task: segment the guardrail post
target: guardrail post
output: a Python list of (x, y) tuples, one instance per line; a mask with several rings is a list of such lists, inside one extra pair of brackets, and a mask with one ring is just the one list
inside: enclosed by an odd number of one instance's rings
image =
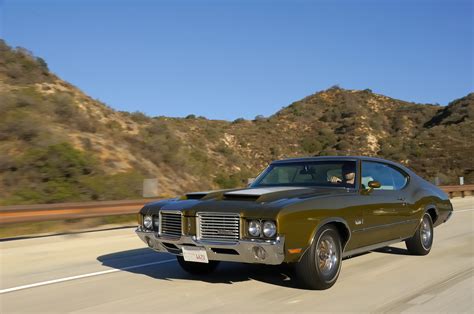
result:
[(143, 196), (144, 198), (157, 197), (159, 194), (159, 187), (158, 180), (157, 178), (154, 178), (150, 179), (144, 179), (143, 182)]
[(459, 185), (464, 185), (464, 177), (459, 177)]

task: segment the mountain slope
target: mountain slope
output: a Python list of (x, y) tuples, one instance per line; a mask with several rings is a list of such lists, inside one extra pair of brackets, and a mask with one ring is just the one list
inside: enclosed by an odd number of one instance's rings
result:
[(472, 140), (474, 95), (470, 94), (444, 107), (411, 103), (372, 93), (370, 90), (348, 90), (336, 87), (314, 94), (292, 104), (269, 117), (258, 117), (253, 121), (238, 119), (232, 122), (207, 119), (190, 115), (186, 118), (148, 117), (140, 113), (117, 112), (49, 72), (46, 62), (23, 49), (13, 49), (0, 41), (0, 204), (58, 202), (70, 201), (133, 198), (140, 197), (142, 178), (158, 177), (163, 195), (175, 195), (186, 191), (243, 185), (247, 178), (255, 176), (272, 159), (313, 155), (346, 154), (380, 156), (404, 163), (428, 179), (438, 176), (443, 183), (456, 183), (458, 176), (465, 176), (466, 182), (474, 182), (474, 163), (470, 153), (474, 150)]

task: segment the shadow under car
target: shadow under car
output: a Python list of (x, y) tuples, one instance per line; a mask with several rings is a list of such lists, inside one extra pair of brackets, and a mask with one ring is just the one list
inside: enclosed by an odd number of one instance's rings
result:
[[(295, 279), (294, 270), (293, 266), (288, 264), (274, 265), (251, 264), (227, 262), (221, 262), (215, 271), (209, 274), (203, 275), (192, 275), (184, 271), (177, 262), (172, 261), (159, 264), (159, 262), (175, 259), (175, 256), (165, 253), (156, 252), (149, 248), (141, 248), (108, 254), (97, 257), (97, 259), (102, 265), (132, 273), (145, 275), (155, 279), (166, 280), (173, 280), (177, 279), (186, 280), (197, 280), (209, 283), (221, 283), (230, 284), (250, 280), (254, 280), (274, 285), (290, 288), (300, 289)], [(387, 247), (371, 251), (373, 252), (389, 254), (399, 254), (408, 255), (407, 251), (403, 249), (394, 247)], [(372, 252), (368, 252), (344, 258), (344, 260), (355, 258)], [(140, 267), (133, 267), (133, 266), (152, 263), (157, 262), (158, 263)]]

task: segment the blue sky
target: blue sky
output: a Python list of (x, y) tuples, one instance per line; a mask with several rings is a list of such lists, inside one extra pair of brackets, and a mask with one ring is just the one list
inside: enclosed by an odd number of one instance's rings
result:
[(96, 98), (119, 110), (141, 111), (150, 115), (185, 116), (191, 113), (217, 119), (252, 118), (260, 114), (267, 116), (296, 100), (336, 84), (349, 89), (371, 89), (375, 92), (413, 102), (446, 104), (473, 91), (473, 13), (473, 1), (449, 0), (298, 1), (224, 1), (148, 1), (0, 0), (0, 36), (13, 46), (21, 46), (44, 58), (52, 71)]

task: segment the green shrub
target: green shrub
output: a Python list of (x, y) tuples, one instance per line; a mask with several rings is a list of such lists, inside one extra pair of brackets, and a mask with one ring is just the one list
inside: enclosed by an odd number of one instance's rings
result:
[(138, 123), (141, 123), (148, 122), (151, 118), (146, 115), (143, 113), (139, 111), (135, 111), (135, 112), (130, 113), (130, 116), (132, 120)]
[(84, 176), (79, 180), (83, 187), (84, 192), (93, 200), (109, 200), (132, 199), (142, 198), (143, 181), (144, 177), (143, 175), (132, 171), (132, 172), (119, 173), (114, 175)]
[(304, 152), (312, 154), (314, 154), (322, 150), (322, 145), (318, 140), (316, 136), (309, 136), (301, 140), (300, 144)]
[(236, 119), (231, 123), (236, 124), (241, 123), (247, 121), (243, 118), (238, 118)]
[(98, 163), (86, 153), (75, 149), (67, 142), (42, 148), (36, 148), (27, 150), (24, 155), (12, 161), (5, 160), (6, 167), (0, 169), (10, 179), (3, 182), (5, 186), (13, 188), (12, 196), (5, 200), (4, 204), (35, 203), (52, 203), (72, 201), (119, 199), (140, 198), (142, 189), (143, 175), (134, 171), (110, 175), (100, 172)]
[(251, 174), (247, 171), (242, 171), (240, 172), (231, 174), (225, 173), (218, 173), (214, 181), (219, 187), (223, 189), (232, 188), (243, 187), (247, 185), (247, 179), (251, 177)]
[(52, 80), (52, 77), (49, 73), (47, 65), (43, 59), (34, 57), (31, 52), (21, 47), (14, 49), (9, 47), (4, 40), (0, 39), (0, 67), (6, 75), (9, 83), (17, 84), (21, 85), (26, 84), (31, 84), (43, 82), (48, 82)]
[(221, 143), (216, 147), (216, 152), (220, 154), (225, 157), (229, 157), (233, 154), (233, 150), (226, 145), (227, 144)]
[(351, 146), (347, 141), (343, 140), (342, 140), (337, 143), (336, 147), (338, 151), (344, 152), (348, 151), (351, 147)]

